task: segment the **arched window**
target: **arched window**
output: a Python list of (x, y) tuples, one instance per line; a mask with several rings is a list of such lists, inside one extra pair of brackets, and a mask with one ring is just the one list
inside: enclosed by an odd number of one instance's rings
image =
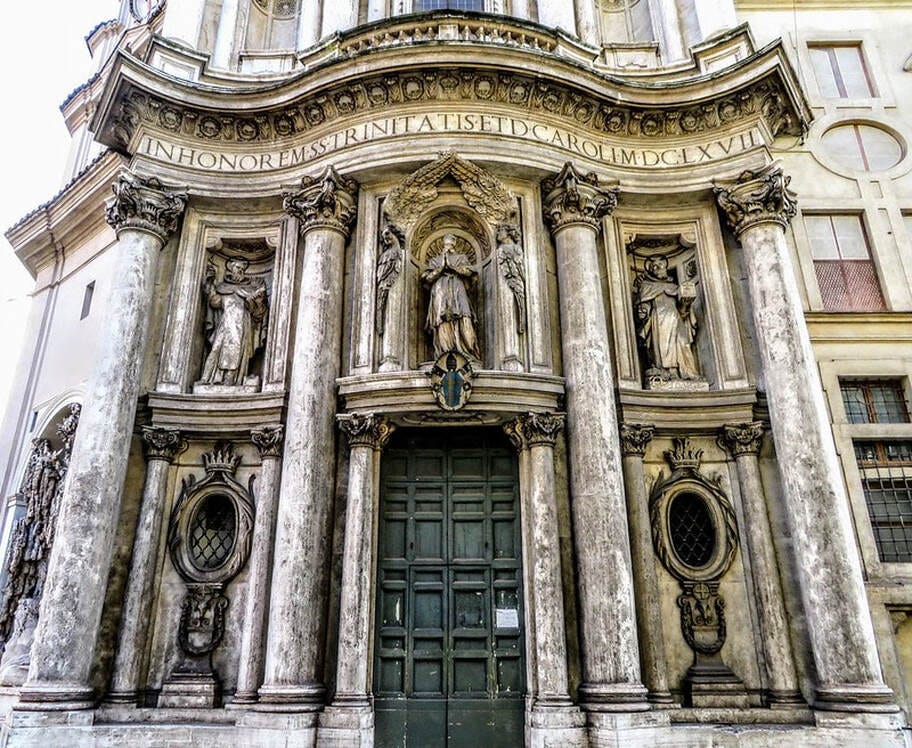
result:
[(251, 0), (248, 19), (245, 46), (247, 50), (267, 50), (294, 49), (296, 44), (296, 29), (300, 0)]

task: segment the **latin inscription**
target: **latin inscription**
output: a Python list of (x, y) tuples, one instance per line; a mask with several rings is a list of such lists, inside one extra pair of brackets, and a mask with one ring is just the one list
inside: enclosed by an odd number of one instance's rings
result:
[(703, 143), (664, 148), (651, 148), (621, 145), (602, 138), (588, 136), (546, 123), (518, 117), (476, 113), (443, 112), (432, 114), (411, 114), (372, 120), (322, 136), (300, 145), (278, 150), (240, 153), (203, 149), (167, 141), (150, 134), (142, 135), (138, 152), (152, 159), (194, 169), (231, 173), (267, 172), (300, 166), (322, 157), (353, 146), (412, 135), (433, 134), (486, 134), (545, 144), (579, 156), (621, 167), (663, 169), (688, 166), (722, 159), (749, 150), (763, 143), (757, 128)]

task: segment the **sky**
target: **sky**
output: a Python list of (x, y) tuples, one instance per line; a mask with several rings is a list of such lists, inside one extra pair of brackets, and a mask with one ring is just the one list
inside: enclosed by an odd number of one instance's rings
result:
[[(0, 26), (0, 99), (7, 114), (0, 119), (0, 234), (24, 215), (56, 194), (62, 185), (70, 138), (58, 108), (68, 94), (91, 76), (92, 63), (84, 38), (99, 22), (115, 17), (119, 7), (117, 0), (79, 0), (75, 2), (45, 3), (15, 3), (4, 9), (4, 22)], [(5, 237), (0, 237), (0, 414), (5, 412), (11, 380), (19, 359), (25, 322), (33, 281), (16, 257)]]

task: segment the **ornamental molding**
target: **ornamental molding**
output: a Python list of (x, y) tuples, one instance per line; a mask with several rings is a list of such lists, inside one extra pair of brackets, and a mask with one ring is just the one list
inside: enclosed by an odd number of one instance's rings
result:
[(543, 180), (542, 185), (544, 216), (546, 222), (554, 233), (570, 225), (581, 224), (588, 226), (598, 231), (601, 225), (601, 219), (612, 212), (618, 204), (619, 186), (605, 187), (600, 185), (597, 175), (593, 173), (584, 174), (578, 171), (571, 162), (567, 162), (559, 173)]
[(719, 444), (735, 458), (745, 455), (758, 455), (761, 448), (764, 432), (764, 425), (760, 422), (753, 422), (749, 423), (733, 424), (724, 425), (720, 431)]
[(768, 223), (777, 224), (785, 228), (797, 212), (797, 196), (789, 187), (792, 178), (784, 174), (778, 163), (773, 163), (759, 170), (746, 170), (734, 181), (719, 181), (714, 184), (714, 191), (720, 207), (733, 231), (739, 236), (751, 227)]
[(350, 449), (357, 447), (365, 447), (379, 451), (385, 446), (397, 428), (384, 417), (373, 414), (350, 413), (337, 415), (337, 422), (340, 429), (346, 437)]
[(325, 169), (320, 177), (304, 176), (301, 181), (301, 188), (298, 192), (284, 194), (284, 210), (299, 219), (302, 235), (316, 229), (327, 229), (337, 231), (348, 237), (357, 212), (358, 183), (354, 180), (340, 175), (331, 164)]
[(143, 231), (155, 235), (163, 244), (173, 234), (183, 213), (187, 203), (187, 194), (183, 192), (172, 192), (165, 188), (157, 178), (142, 178), (127, 170), (122, 170), (112, 188), (114, 195), (105, 205), (105, 219), (114, 228), (118, 235), (125, 230)]

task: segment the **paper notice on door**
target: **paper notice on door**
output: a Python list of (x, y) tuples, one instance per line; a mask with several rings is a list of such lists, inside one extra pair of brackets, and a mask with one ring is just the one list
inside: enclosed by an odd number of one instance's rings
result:
[(495, 624), (497, 628), (515, 629), (519, 629), (518, 610), (514, 608), (495, 608)]

